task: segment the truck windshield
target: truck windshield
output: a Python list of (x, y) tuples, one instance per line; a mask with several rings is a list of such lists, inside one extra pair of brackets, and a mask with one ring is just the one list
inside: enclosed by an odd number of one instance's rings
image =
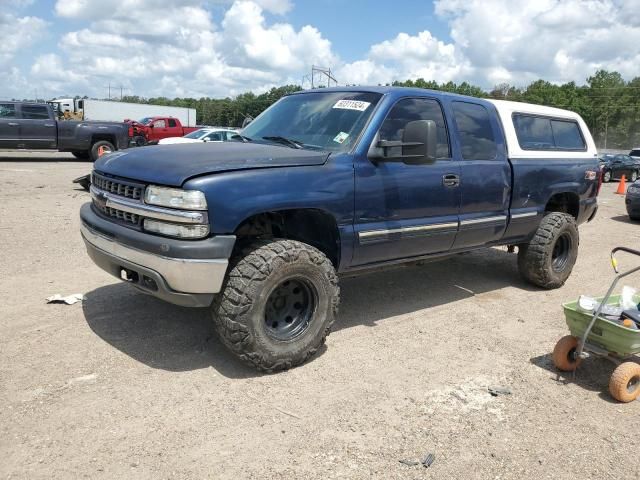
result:
[(357, 139), (382, 95), (370, 92), (313, 92), (288, 96), (281, 99), (251, 122), (241, 133), (245, 140), (283, 144), (296, 148), (308, 148), (338, 152), (349, 150)]

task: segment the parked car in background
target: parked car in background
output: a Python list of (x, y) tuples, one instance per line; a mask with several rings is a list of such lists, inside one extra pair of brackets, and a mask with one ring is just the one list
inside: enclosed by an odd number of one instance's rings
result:
[(172, 137), (180, 137), (200, 129), (202, 127), (184, 127), (179, 118), (169, 117), (155, 116), (153, 117), (146, 117), (136, 121), (128, 119), (124, 120), (133, 128), (133, 143), (137, 146), (141, 146), (149, 144), (156, 144), (162, 139)]
[(625, 201), (627, 212), (631, 220), (640, 221), (640, 181), (637, 181), (629, 186), (626, 194)]
[(635, 182), (640, 175), (640, 165), (632, 158), (628, 155), (618, 154), (606, 154), (599, 157), (603, 182), (609, 182), (613, 180), (619, 180), (624, 174), (626, 179)]
[(126, 123), (106, 122), (71, 121), (57, 121), (52, 105), (26, 102), (0, 102), (0, 148), (14, 149), (55, 150), (63, 152), (70, 152), (78, 158), (96, 160), (101, 154), (127, 148), (129, 144), (130, 128)]
[(237, 136), (238, 132), (234, 130), (222, 128), (202, 128), (184, 136), (178, 137), (170, 137), (162, 139), (157, 143), (162, 145), (184, 143), (215, 142), (221, 142), (231, 140), (233, 136)]

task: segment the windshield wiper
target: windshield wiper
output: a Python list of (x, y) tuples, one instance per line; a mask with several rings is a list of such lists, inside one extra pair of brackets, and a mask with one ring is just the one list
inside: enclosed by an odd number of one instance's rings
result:
[(237, 133), (231, 136), (232, 139), (238, 138), (241, 139), (243, 143), (251, 142), (254, 140), (250, 138)]
[(289, 146), (293, 148), (300, 149), (304, 147), (303, 143), (299, 141), (281, 136), (263, 136), (262, 139), (278, 142)]

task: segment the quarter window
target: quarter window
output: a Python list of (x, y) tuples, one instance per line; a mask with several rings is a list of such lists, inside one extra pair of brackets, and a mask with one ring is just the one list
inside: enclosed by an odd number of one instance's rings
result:
[(462, 158), (468, 160), (490, 160), (496, 157), (497, 149), (488, 111), (482, 105), (463, 102), (453, 102), (452, 107), (455, 120), (459, 135), (460, 143), (462, 154)]
[(562, 120), (539, 116), (520, 114), (513, 114), (513, 120), (517, 138), (521, 148), (525, 150), (545, 150), (566, 151), (584, 150), (586, 147), (578, 123), (570, 120)]
[(0, 118), (15, 118), (15, 105), (10, 103), (0, 103)]
[(22, 119), (36, 119), (41, 120), (45, 119), (45, 120), (49, 119), (49, 114), (47, 109), (45, 106), (37, 105), (22, 105)]
[[(394, 141), (401, 141), (406, 124), (412, 121), (419, 120), (431, 120), (435, 122), (437, 129), (437, 143), (436, 156), (440, 159), (445, 158), (450, 158), (450, 153), (448, 136), (443, 114), (440, 105), (436, 100), (423, 98), (412, 98), (401, 100), (397, 102), (388, 115), (379, 131), (381, 140)], [(393, 149), (402, 147), (393, 147), (389, 152), (390, 155), (394, 154)]]

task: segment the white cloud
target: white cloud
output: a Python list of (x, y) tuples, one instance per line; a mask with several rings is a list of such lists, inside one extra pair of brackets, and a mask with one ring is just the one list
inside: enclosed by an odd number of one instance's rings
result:
[[(640, 11), (636, 0), (435, 0), (435, 16), (448, 27), (448, 38), (439, 38), (431, 31), (403, 32), (371, 46), (363, 57), (343, 61), (329, 39), (313, 24), (295, 28), (285, 17), (293, 7), (293, 0), (57, 0), (54, 10), (61, 25), (74, 25), (73, 30), (63, 33), (49, 49), (35, 55), (30, 66), (17, 55), (47, 36), (47, 24), (43, 19), (18, 14), (34, 0), (0, 0), (4, 4), (0, 19), (0, 30), (5, 34), (0, 49), (0, 66), (6, 78), (22, 78), (58, 94), (71, 93), (106, 96), (106, 84), (123, 85), (127, 93), (145, 96), (230, 96), (249, 90), (260, 91), (286, 83), (298, 83), (314, 64), (330, 67), (341, 84), (376, 84), (421, 77), (427, 80), (469, 82), (488, 88), (502, 81), (522, 85), (541, 77), (554, 82), (575, 81), (581, 83), (599, 67), (619, 71), (627, 78), (638, 75), (640, 60)], [(17, 80), (0, 87), (0, 95), (20, 95)], [(304, 9), (304, 2), (298, 2), (297, 8)]]
[(27, 48), (45, 35), (47, 23), (42, 19), (37, 17), (29, 16), (20, 17), (10, 13), (0, 12), (0, 32), (2, 32), (2, 40), (0, 43), (0, 65), (6, 64), (13, 59), (16, 54), (20, 51)]
[[(598, 68), (617, 69), (626, 77), (636, 76), (640, 41), (637, 1), (589, 0), (540, 0), (533, 2), (525, 0), (439, 0), (435, 4), (437, 14), (449, 22), (451, 36), (456, 47), (474, 68), (472, 79), (486, 86), (496, 77), (520, 84), (542, 77), (550, 81), (561, 82), (573, 80), (581, 83)], [(630, 4), (635, 4), (635, 12)]]

